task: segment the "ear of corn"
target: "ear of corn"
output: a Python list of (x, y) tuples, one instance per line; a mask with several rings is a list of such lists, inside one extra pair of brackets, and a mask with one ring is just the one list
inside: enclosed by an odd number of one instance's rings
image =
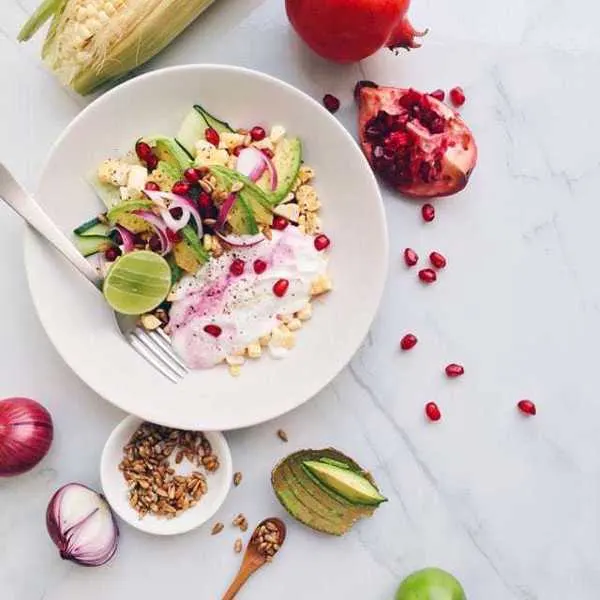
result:
[(89, 93), (102, 84), (122, 76), (147, 61), (161, 51), (210, 5), (213, 0), (45, 0), (20, 31), (19, 40), (24, 41), (30, 38), (49, 18), (53, 18), (42, 52), (45, 61), (62, 82), (81, 94)]

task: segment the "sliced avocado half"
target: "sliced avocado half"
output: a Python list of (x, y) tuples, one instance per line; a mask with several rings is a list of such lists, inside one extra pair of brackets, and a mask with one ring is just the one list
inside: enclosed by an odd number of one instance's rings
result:
[(388, 500), (381, 495), (375, 486), (363, 475), (352, 470), (347, 466), (342, 467), (325, 462), (312, 460), (314, 461), (304, 461), (302, 465), (324, 485), (340, 495), (352, 503), (372, 506), (376, 506)]
[(170, 192), (173, 186), (181, 177), (181, 170), (177, 167), (175, 167), (166, 161), (160, 160), (156, 168), (149, 174), (148, 181), (156, 183), (160, 187), (162, 191)]
[[(359, 489), (363, 489), (365, 481), (370, 485), (365, 471), (353, 460), (339, 451), (332, 448), (318, 450), (302, 450), (285, 457), (272, 471), (272, 485), (277, 498), (292, 516), (309, 527), (322, 532), (334, 535), (343, 535), (361, 518), (370, 517), (383, 499), (374, 485), (375, 494), (382, 499), (375, 503), (358, 503), (345, 497), (338, 490), (334, 490), (324, 484), (306, 467), (305, 463), (312, 463), (333, 468), (347, 475), (352, 474), (350, 487), (354, 490), (357, 486), (354, 477), (361, 479)], [(370, 487), (368, 493), (359, 494), (359, 498), (374, 496)], [(354, 499), (356, 495), (348, 494)]]

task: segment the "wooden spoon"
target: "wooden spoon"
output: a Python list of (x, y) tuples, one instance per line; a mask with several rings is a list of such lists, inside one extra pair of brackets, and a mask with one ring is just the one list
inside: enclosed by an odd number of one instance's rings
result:
[[(237, 575), (221, 600), (232, 600), (253, 573), (270, 561), (279, 550), (285, 540), (286, 534), (286, 527), (284, 522), (277, 518), (269, 518), (262, 521), (255, 529), (249, 542), (240, 568)], [(266, 535), (277, 540), (276, 545), (264, 539)]]

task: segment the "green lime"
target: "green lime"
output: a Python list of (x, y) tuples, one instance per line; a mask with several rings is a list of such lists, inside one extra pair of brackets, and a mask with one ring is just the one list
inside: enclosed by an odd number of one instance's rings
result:
[(117, 312), (129, 315), (140, 315), (152, 310), (164, 301), (171, 288), (171, 270), (166, 260), (159, 255), (150, 251), (136, 251), (122, 256), (114, 263), (104, 281), (103, 290), (105, 298), (111, 307)]
[(401, 584), (395, 596), (395, 600), (466, 600), (466, 595), (461, 585), (456, 578), (449, 573), (437, 568), (428, 568), (415, 572), (406, 578)]

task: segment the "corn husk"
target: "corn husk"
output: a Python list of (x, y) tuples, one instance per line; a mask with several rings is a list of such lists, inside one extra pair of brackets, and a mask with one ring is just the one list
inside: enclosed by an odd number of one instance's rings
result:
[(88, 94), (101, 85), (118, 78), (146, 62), (162, 50), (205, 10), (214, 0), (45, 0), (23, 27), (18, 37), (20, 41), (28, 41), (48, 19), (52, 20), (42, 51), (43, 59), (63, 83), (81, 94)]

